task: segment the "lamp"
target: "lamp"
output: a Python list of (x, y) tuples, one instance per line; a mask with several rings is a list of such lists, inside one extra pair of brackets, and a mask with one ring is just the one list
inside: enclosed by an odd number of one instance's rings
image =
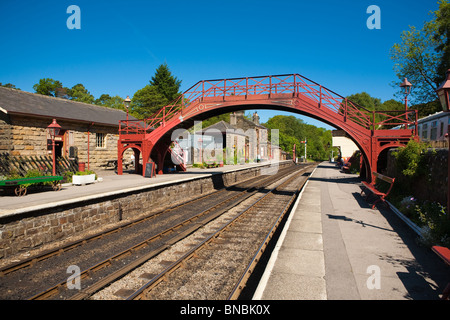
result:
[(450, 68), (446, 73), (446, 78), (444, 81), (436, 91), (439, 97), (440, 101), (443, 111), (450, 111), (450, 102), (449, 98), (450, 94)]
[(405, 125), (405, 129), (407, 128), (408, 118), (408, 102), (407, 97), (410, 93), (412, 88), (412, 84), (408, 81), (406, 77), (405, 77), (404, 81), (400, 84), (400, 87), (404, 89), (405, 101), (405, 119), (406, 121)]
[(404, 88), (404, 92), (405, 96), (409, 95), (411, 91), (412, 84), (407, 80), (407, 79), (406, 77), (403, 82), (400, 85), (401, 88)]
[(53, 122), (47, 127), (49, 135), (50, 135), (52, 140), (59, 134), (61, 127), (56, 121), (56, 119), (53, 119)]
[(53, 166), (52, 173), (54, 177), (56, 174), (56, 164), (55, 145), (55, 137), (59, 134), (61, 127), (56, 121), (56, 119), (53, 119), (53, 121), (47, 128), (49, 134), (51, 138), (52, 144), (52, 150)]
[(128, 95), (127, 97), (123, 102), (127, 112), (127, 122), (128, 120), (128, 110), (130, 106), (131, 100)]

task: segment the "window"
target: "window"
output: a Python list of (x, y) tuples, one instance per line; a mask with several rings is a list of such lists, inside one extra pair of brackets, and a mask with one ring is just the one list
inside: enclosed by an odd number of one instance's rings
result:
[(433, 141), (437, 140), (437, 121), (433, 121), (431, 124), (431, 127), (430, 140), (434, 140)]
[(428, 140), (428, 124), (423, 124), (422, 129), (422, 139), (426, 140), (427, 138)]
[(444, 134), (444, 122), (440, 122), (440, 132), (439, 137), (442, 137)]
[(96, 133), (96, 147), (99, 148), (105, 148), (106, 146), (106, 134), (104, 133)]

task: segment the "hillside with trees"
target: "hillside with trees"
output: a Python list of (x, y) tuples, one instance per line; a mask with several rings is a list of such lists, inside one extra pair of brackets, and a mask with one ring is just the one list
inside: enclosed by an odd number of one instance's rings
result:
[(301, 119), (291, 116), (278, 115), (271, 118), (265, 123), (262, 124), (269, 129), (279, 129), (279, 144), (282, 149), (292, 155), (294, 144), (296, 145), (296, 152), (298, 157), (303, 156), (304, 154), (304, 143), (301, 142), (306, 140), (307, 144), (307, 155), (308, 159), (317, 161), (329, 159), (331, 155), (331, 148), (332, 138), (331, 131), (311, 125), (307, 124)]

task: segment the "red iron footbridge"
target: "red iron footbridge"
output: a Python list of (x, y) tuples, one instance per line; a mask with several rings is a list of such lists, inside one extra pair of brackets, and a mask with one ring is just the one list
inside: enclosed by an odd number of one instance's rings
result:
[(417, 110), (405, 111), (371, 111), (353, 102), (329, 89), (299, 74), (278, 75), (211, 80), (201, 80), (182, 94), (173, 103), (162, 108), (150, 118), (142, 120), (124, 120), (119, 123), (118, 158), (118, 174), (122, 174), (122, 159), (124, 151), (130, 148), (134, 150), (136, 160), (142, 155), (144, 169), (148, 162), (155, 162), (157, 174), (162, 174), (164, 160), (173, 142), (172, 131), (179, 129), (187, 129), (193, 126), (195, 121), (201, 121), (216, 115), (240, 110), (259, 109), (281, 110), (309, 116), (346, 132), (347, 136), (354, 141), (359, 148), (363, 157), (363, 167), (368, 178), (372, 176), (370, 172), (377, 171), (377, 164), (380, 154), (387, 149), (406, 145), (410, 139), (417, 139)]

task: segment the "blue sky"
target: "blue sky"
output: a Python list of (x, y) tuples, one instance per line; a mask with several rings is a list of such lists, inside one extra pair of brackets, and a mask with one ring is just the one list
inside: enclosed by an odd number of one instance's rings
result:
[[(0, 0), (0, 28), (2, 32), (0, 44), (0, 82), (13, 84), (25, 91), (34, 92), (32, 86), (42, 78), (53, 78), (69, 88), (80, 82), (97, 98), (104, 93), (125, 97), (134, 93), (146, 85), (159, 65), (166, 62), (175, 76), (182, 80), (182, 92), (200, 80), (292, 73), (298, 73), (319, 83), (344, 96), (364, 91), (384, 101), (394, 98), (395, 89), (390, 84), (397, 81), (388, 52), (393, 44), (400, 41), (400, 33), (413, 25), (419, 28), (432, 17), (428, 12), (438, 10), (437, 0), (332, 0), (313, 1), (295, 0), (257, 0), (158, 1), (130, 0), (126, 1), (34, 0)], [(81, 29), (67, 29), (66, 21), (71, 15), (66, 12), (69, 5), (77, 5), (81, 11)], [(369, 5), (377, 5), (381, 10), (381, 29), (367, 29), (366, 22), (371, 15), (366, 12)], [(262, 123), (275, 114), (288, 114), (275, 111), (259, 111)], [(301, 117), (305, 122), (328, 128), (332, 128), (309, 118)]]

